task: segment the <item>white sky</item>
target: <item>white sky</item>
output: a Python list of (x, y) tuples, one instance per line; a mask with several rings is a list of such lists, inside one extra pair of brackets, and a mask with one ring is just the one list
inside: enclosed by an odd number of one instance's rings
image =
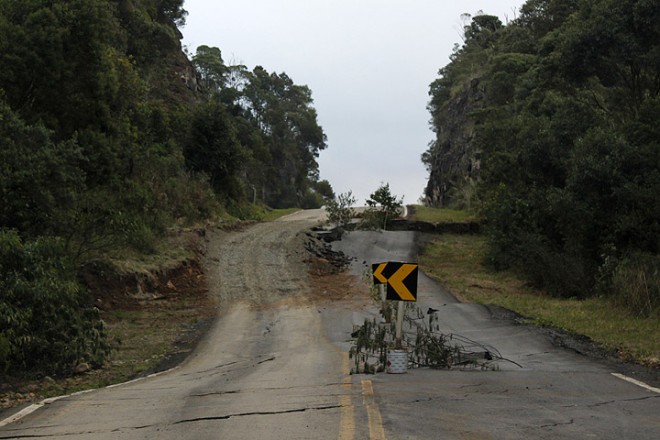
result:
[(201, 44), (220, 48), (226, 64), (245, 64), (251, 70), (258, 64), (270, 72), (285, 73), (297, 84), (306, 85), (311, 89), (320, 124), (328, 137), (328, 148), (319, 157), (321, 179), (328, 179), (337, 194), (351, 190), (361, 204), (382, 183), (389, 183), (393, 194), (404, 197), (404, 203), (416, 203), (426, 186), (428, 175), (420, 158), (434, 137), (429, 125), (430, 115), (427, 109), (429, 84), (438, 77), (437, 71), (447, 64), (455, 43), (461, 43), (461, 14), (479, 12), (499, 16), (503, 22), (515, 18), (524, 0), (193, 0), (185, 0), (184, 8), (189, 12), (183, 32), (183, 43), (192, 54)]

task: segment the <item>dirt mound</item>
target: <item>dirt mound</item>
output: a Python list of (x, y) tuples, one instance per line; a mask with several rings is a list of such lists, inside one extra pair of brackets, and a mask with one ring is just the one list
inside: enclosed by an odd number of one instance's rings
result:
[(331, 231), (311, 230), (305, 233), (305, 239), (304, 243), (305, 247), (311, 256), (305, 261), (310, 267), (310, 272), (315, 275), (336, 274), (344, 271), (351, 264), (351, 259), (342, 252), (334, 251), (328, 243), (339, 238)]
[(83, 283), (90, 291), (94, 300), (94, 305), (104, 312), (117, 309), (128, 310), (135, 310), (143, 307), (151, 301), (170, 300), (180, 296), (186, 296), (202, 294), (207, 290), (202, 286), (203, 273), (198, 259), (191, 258), (152, 269), (132, 272), (123, 270), (107, 261), (95, 261), (88, 264), (84, 267), (80, 275)]

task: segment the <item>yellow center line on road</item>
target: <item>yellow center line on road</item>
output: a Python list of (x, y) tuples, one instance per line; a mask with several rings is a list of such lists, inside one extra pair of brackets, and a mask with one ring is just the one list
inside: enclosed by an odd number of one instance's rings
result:
[(367, 412), (369, 428), (369, 436), (370, 440), (385, 440), (386, 438), (382, 423), (382, 419), (380, 411), (374, 397), (373, 388), (371, 380), (362, 380), (363, 399)]
[(342, 374), (344, 374), (344, 378), (342, 380), (342, 391), (346, 393), (341, 395), (339, 399), (339, 403), (341, 407), (340, 426), (338, 440), (353, 440), (355, 436), (354, 407), (351, 394), (352, 383), (352, 379), (350, 375), (350, 363), (349, 354), (346, 352), (342, 352)]

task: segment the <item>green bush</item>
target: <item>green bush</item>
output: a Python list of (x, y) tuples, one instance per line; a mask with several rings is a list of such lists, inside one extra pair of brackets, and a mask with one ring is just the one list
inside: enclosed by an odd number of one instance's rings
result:
[(517, 271), (527, 278), (534, 287), (545, 289), (551, 296), (567, 298), (583, 298), (589, 295), (591, 291), (588, 277), (582, 263), (581, 259), (562, 251), (556, 249), (540, 235), (522, 234), (520, 248), (516, 253), (518, 258), (514, 267)]
[(615, 269), (612, 278), (612, 289), (614, 301), (617, 305), (626, 309), (635, 315), (643, 317), (660, 317), (660, 256), (649, 254), (636, 254), (624, 259)]
[(98, 310), (90, 306), (85, 291), (76, 280), (75, 272), (60, 240), (52, 238), (43, 238), (25, 243), (15, 231), (0, 231), (0, 341), (0, 366), (6, 373), (13, 374), (27, 373), (68, 374), (81, 360), (97, 367), (101, 365), (109, 351), (103, 322), (99, 319)]
[(266, 214), (265, 207), (257, 204), (253, 204), (243, 200), (239, 200), (235, 201), (228, 201), (226, 205), (227, 213), (236, 218), (243, 220), (254, 220), (259, 221), (263, 219)]
[(315, 192), (314, 190), (308, 189), (301, 199), (300, 206), (304, 209), (317, 209), (324, 205), (324, 200), (323, 196), (319, 193)]
[[(489, 247), (486, 254), (486, 264), (496, 270), (513, 269), (536, 287), (544, 290), (553, 296), (566, 298), (575, 297), (585, 297), (592, 293), (592, 285), (590, 272), (579, 252), (567, 244), (558, 244), (552, 239), (551, 228), (545, 224), (544, 214), (538, 214), (540, 204), (533, 196), (525, 199), (502, 183), (486, 198), (485, 209)], [(549, 210), (551, 204), (547, 203), (545, 209)]]
[(328, 214), (328, 219), (330, 223), (334, 223), (338, 229), (343, 230), (345, 229), (355, 215), (355, 211), (352, 207), (356, 202), (355, 198), (352, 194), (351, 190), (346, 193), (339, 194), (336, 198), (328, 199), (326, 205), (326, 210)]

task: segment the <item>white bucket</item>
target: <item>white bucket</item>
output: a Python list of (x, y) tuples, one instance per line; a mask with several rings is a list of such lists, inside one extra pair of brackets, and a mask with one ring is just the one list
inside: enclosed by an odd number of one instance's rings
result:
[(396, 350), (388, 350), (387, 355), (387, 363), (386, 361), (387, 369), (386, 368), (387, 373), (396, 374), (407, 373), (407, 362), (408, 364), (407, 350), (394, 349)]

